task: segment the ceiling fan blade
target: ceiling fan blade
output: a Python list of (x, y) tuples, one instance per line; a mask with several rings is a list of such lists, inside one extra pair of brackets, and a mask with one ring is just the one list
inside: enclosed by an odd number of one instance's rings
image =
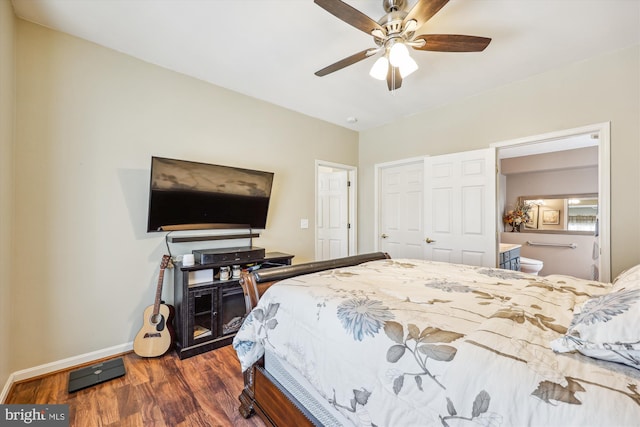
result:
[(423, 40), (427, 43), (420, 47), (413, 47), (417, 50), (445, 52), (478, 52), (482, 51), (488, 46), (491, 41), (491, 38), (473, 36), (461, 35), (436, 34), (432, 35), (420, 35), (415, 37), (414, 41)]
[(404, 20), (405, 23), (411, 20), (417, 20), (417, 29), (421, 26), (437, 13), (441, 8), (447, 4), (449, 0), (419, 0), (410, 11)]
[(315, 3), (327, 11), (343, 21), (364, 32), (370, 35), (373, 30), (377, 29), (386, 34), (380, 24), (358, 10), (340, 0), (314, 0)]
[(398, 67), (394, 67), (389, 65), (387, 76), (387, 84), (389, 91), (392, 91), (400, 88), (402, 84), (402, 78)]
[(362, 51), (345, 58), (318, 71), (314, 73), (317, 76), (324, 76), (356, 63), (369, 57), (377, 53), (378, 49), (366, 49)]

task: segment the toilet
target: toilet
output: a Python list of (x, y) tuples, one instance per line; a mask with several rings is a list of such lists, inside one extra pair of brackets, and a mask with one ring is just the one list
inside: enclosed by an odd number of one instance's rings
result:
[(521, 272), (530, 274), (534, 275), (538, 275), (538, 274), (543, 267), (543, 262), (536, 259), (532, 259), (524, 257), (520, 257), (520, 268)]

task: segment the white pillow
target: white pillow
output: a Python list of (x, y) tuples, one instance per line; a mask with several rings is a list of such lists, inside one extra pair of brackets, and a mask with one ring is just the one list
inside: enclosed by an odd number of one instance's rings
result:
[(640, 281), (640, 264), (625, 270), (616, 277), (613, 282), (615, 288), (619, 286), (618, 282), (628, 283), (629, 282), (636, 282)]
[(594, 297), (574, 309), (574, 316), (565, 336), (551, 342), (551, 348), (557, 352), (567, 352), (576, 350), (587, 356), (604, 360), (622, 363), (640, 369), (640, 311), (640, 264), (624, 272), (617, 277), (610, 292), (604, 295)]

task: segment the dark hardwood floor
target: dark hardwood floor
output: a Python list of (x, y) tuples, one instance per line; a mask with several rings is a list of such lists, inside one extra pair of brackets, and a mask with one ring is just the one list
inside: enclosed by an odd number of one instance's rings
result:
[(238, 397), (244, 385), (239, 363), (231, 345), (190, 358), (181, 361), (173, 351), (159, 358), (142, 358), (132, 353), (122, 355), (126, 371), (125, 376), (71, 394), (67, 392), (69, 371), (63, 371), (13, 385), (5, 404), (69, 404), (70, 425), (79, 427), (110, 426), (186, 426), (241, 426), (264, 427), (264, 423), (255, 415), (246, 420), (238, 412)]

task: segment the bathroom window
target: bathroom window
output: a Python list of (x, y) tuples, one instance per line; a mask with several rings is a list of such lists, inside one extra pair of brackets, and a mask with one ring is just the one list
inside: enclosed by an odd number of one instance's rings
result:
[(595, 233), (596, 229), (598, 208), (598, 200), (590, 198), (576, 198), (567, 200), (567, 210), (568, 214), (567, 229), (571, 231), (587, 231)]

